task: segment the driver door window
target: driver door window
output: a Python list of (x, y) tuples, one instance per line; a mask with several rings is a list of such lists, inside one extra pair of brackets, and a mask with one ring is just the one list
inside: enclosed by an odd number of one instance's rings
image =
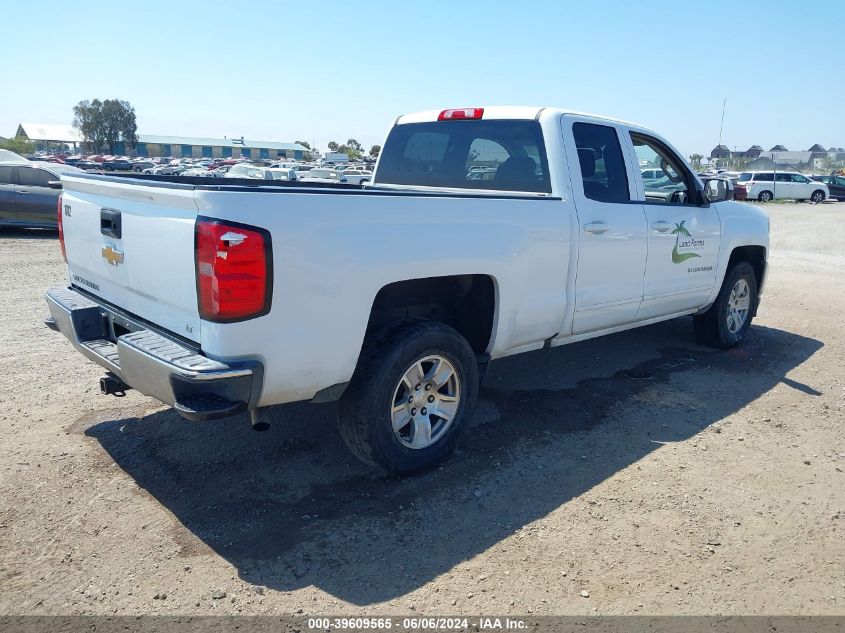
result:
[(691, 175), (679, 158), (657, 141), (643, 135), (632, 133), (631, 138), (637, 158), (642, 179), (645, 197), (644, 201), (648, 203), (670, 204), (695, 204), (695, 192)]

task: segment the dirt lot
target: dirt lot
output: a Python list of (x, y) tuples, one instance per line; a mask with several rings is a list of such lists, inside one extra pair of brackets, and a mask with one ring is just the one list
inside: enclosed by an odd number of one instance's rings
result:
[(361, 465), (345, 451), (335, 428), (333, 406), (302, 404), (278, 409), (271, 432), (255, 434), (244, 417), (192, 425), (135, 391), (120, 400), (98, 394), (100, 370), (40, 323), (46, 312), (42, 291), (64, 279), (54, 233), (0, 230), (0, 326), (5, 338), (0, 365), (0, 614), (274, 613), (339, 614), (473, 613), (556, 614), (845, 614), (845, 362), (845, 242), (845, 203), (768, 205), (772, 216), (771, 271), (760, 312), (745, 344), (721, 354), (693, 345), (690, 319), (495, 362), (485, 382), (478, 414), (454, 458), (433, 473), (405, 480), (390, 479)]

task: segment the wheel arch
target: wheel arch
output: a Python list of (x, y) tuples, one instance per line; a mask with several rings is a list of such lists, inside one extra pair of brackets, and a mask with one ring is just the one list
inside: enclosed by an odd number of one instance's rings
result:
[[(767, 248), (761, 245), (743, 245), (734, 247), (729, 258), (725, 273), (726, 274), (739, 262), (744, 261), (750, 264), (754, 270), (757, 287), (758, 298), (762, 290), (765, 280), (767, 265)], [(751, 316), (756, 316), (756, 312), (759, 301), (755, 301), (753, 310)]]
[(477, 355), (486, 354), (492, 346), (497, 318), (498, 285), (493, 275), (481, 274), (464, 274), (458, 275), (416, 278), (392, 282), (380, 288), (373, 300), (368, 321), (366, 336), (370, 336), (379, 330), (399, 323), (416, 319), (426, 319), (441, 322), (452, 327), (465, 337)]

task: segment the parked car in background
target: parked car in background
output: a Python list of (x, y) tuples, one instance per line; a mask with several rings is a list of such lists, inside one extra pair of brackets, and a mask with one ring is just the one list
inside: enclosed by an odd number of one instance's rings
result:
[(748, 198), (764, 202), (779, 199), (810, 200), (814, 202), (821, 202), (828, 198), (830, 194), (826, 184), (810, 180), (808, 177), (796, 172), (789, 172), (756, 171), (752, 172), (743, 172), (738, 179), (738, 183), (746, 187)]
[(314, 168), (314, 165), (298, 164), (292, 167), (296, 173), (297, 179), (300, 180), (310, 171)]
[(811, 176), (811, 178), (814, 182), (818, 182), (824, 184), (828, 187), (830, 197), (841, 201), (845, 200), (845, 176), (839, 175), (831, 175), (827, 176)]
[(144, 174), (153, 175), (179, 175), (189, 167), (177, 164), (165, 164), (163, 165), (159, 165), (142, 170)]
[(206, 168), (206, 167), (200, 165), (186, 169), (179, 174), (180, 176), (193, 177), (214, 177), (216, 174)]
[(96, 169), (101, 169), (101, 164), (88, 159), (81, 159), (76, 162), (74, 166), (81, 169), (85, 170)]
[(133, 166), (130, 160), (121, 158), (116, 158), (102, 162), (102, 168), (106, 171), (128, 171), (132, 170)]
[(268, 172), (273, 180), (292, 181), (296, 181), (297, 177), (296, 173), (293, 169), (289, 168), (268, 168), (266, 171)]
[(323, 168), (314, 168), (305, 174), (301, 181), (306, 183), (311, 182), (335, 183), (344, 182), (341, 178), (341, 172), (333, 169)]
[(57, 224), (57, 201), (62, 192), (61, 175), (65, 173), (85, 173), (81, 169), (68, 165), (40, 161), (27, 163), (0, 163), (0, 226), (36, 227), (41, 228), (55, 228)]
[(344, 170), (341, 174), (342, 179), (348, 183), (358, 185), (370, 182), (372, 178), (372, 172), (364, 170), (356, 169), (353, 168)]
[(246, 163), (242, 163), (233, 166), (225, 173), (224, 178), (240, 178), (266, 180), (272, 180), (274, 179), (270, 169), (265, 167), (261, 167)]
[(646, 168), (641, 170), (641, 174), (644, 181), (647, 182), (655, 181), (665, 177), (663, 170), (659, 168)]
[(151, 168), (156, 166), (158, 164), (148, 159), (143, 159), (139, 160), (132, 161), (132, 165), (131, 169), (135, 172), (142, 172), (146, 169)]

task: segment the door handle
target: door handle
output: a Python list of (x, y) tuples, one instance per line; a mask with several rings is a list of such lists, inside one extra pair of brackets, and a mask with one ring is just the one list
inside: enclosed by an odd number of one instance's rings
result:
[(651, 227), (655, 232), (662, 233), (666, 233), (670, 231), (673, 226), (669, 223), (663, 220), (652, 223)]
[(595, 234), (601, 234), (607, 232), (609, 227), (604, 222), (600, 221), (596, 221), (585, 224), (583, 228), (587, 232)]

